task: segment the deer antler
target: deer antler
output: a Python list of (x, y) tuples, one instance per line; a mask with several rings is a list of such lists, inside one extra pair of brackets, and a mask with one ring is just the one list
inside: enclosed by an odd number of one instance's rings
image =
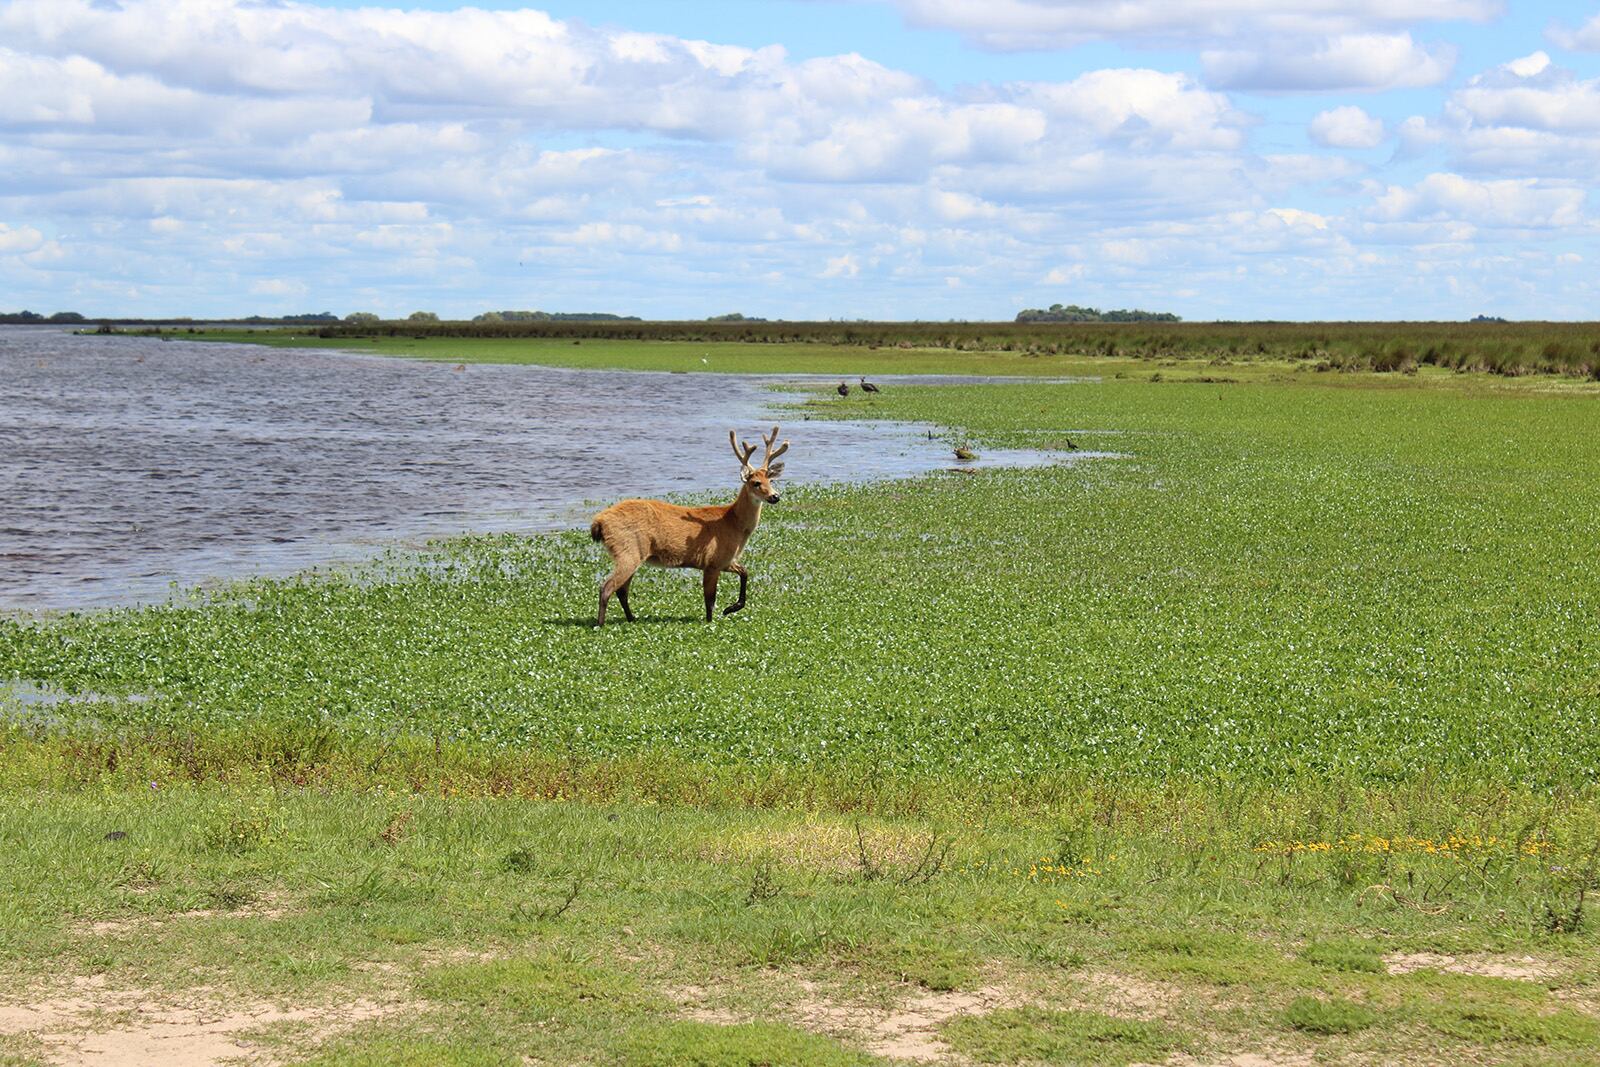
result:
[(755, 450), (756, 446), (747, 443), (741, 446), (737, 439), (735, 431), (730, 428), (729, 439), (735, 455), (742, 467), (749, 467), (749, 461)]
[(773, 461), (786, 452), (790, 443), (786, 441), (774, 451), (773, 446), (777, 439), (779, 427), (774, 425), (771, 435), (762, 435), (762, 439), (765, 446), (765, 454), (763, 466), (771, 475), (778, 473), (772, 470)]

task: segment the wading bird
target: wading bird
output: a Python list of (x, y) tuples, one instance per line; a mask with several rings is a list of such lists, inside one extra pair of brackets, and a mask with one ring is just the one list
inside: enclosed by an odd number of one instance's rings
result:
[(841, 382), (837, 387), (836, 391), (840, 397), (847, 397), (850, 391), (850, 387), (845, 382)]
[(746, 542), (758, 524), (763, 504), (776, 504), (781, 497), (772, 483), (782, 472), (784, 464), (775, 461), (790, 447), (787, 441), (774, 449), (779, 429), (775, 425), (770, 436), (761, 435), (766, 451), (760, 468), (749, 464), (756, 446), (746, 443), (742, 446), (731, 429), (728, 438), (741, 467), (742, 487), (733, 503), (723, 506), (685, 507), (657, 500), (627, 499), (598, 512), (590, 526), (591, 539), (603, 543), (614, 562), (614, 569), (600, 584), (597, 626), (604, 626), (609, 598), (616, 595), (628, 621), (635, 621), (627, 598), (632, 576), (641, 565), (702, 569), (706, 622), (712, 620), (719, 576), (725, 570), (740, 576), (738, 600), (723, 610), (726, 616), (745, 606), (749, 572), (739, 561)]
[(861, 389), (866, 392), (871, 393), (878, 393), (881, 391), (877, 385), (867, 382), (862, 376), (859, 380)]

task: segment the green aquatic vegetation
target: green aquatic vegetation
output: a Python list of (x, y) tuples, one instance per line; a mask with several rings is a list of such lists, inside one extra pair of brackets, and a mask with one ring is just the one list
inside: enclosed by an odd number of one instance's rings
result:
[[(1068, 466), (786, 492), (750, 543), (751, 609), (709, 625), (697, 621), (698, 589), (680, 574), (647, 570), (634, 582), (639, 624), (590, 629), (603, 555), (582, 535), (469, 537), (371, 571), (247, 583), (191, 603), (0, 624), (0, 672), (95, 694), (143, 693), (141, 703), (95, 700), (59, 712), (96, 736), (167, 739), (180, 760), (194, 733), (227, 737), (237, 761), (313, 767), (342, 745), (392, 746), (407, 738), (572, 761), (672, 761), (878, 783), (964, 779), (1008, 785), (1089, 776), (1270, 785), (1329, 777), (1372, 786), (1418, 780), (1576, 788), (1599, 774), (1600, 560), (1591, 549), (1600, 489), (1600, 439), (1590, 432), (1600, 396), (1352, 380), (1336, 388), (1299, 382), (1173, 387), (1130, 381), (895, 389), (870, 409), (813, 402), (812, 414), (928, 419), (997, 447), (1063, 438), (1130, 457)], [(1349, 877), (1373, 884), (1412, 858), (1351, 853)], [(1459, 826), (1338, 826), (1338, 831), (1445, 837)], [(1265, 842), (1298, 835), (1263, 826)]]

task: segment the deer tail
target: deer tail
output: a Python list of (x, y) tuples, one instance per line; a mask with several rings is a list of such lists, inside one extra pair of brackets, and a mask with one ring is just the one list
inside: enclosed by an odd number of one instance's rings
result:
[(601, 521), (597, 519), (590, 524), (589, 532), (592, 540), (598, 542), (602, 540), (603, 534)]

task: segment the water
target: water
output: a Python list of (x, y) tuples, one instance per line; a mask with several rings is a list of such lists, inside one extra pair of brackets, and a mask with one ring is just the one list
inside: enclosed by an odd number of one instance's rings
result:
[[(584, 526), (597, 505), (628, 496), (735, 488), (737, 469), (726, 439), (730, 427), (751, 441), (778, 421), (791, 443), (784, 484), (907, 476), (953, 466), (948, 441), (928, 439), (925, 427), (870, 421), (806, 421), (772, 407), (788, 399), (762, 377), (564, 370), (522, 366), (454, 365), (332, 352), (72, 334), (55, 328), (0, 328), (0, 611), (58, 610), (163, 600), (172, 590), (245, 575), (284, 574), (369, 555), (381, 547), (469, 531), (536, 531)], [(1053, 454), (985, 452), (977, 465), (1051, 463)]]

